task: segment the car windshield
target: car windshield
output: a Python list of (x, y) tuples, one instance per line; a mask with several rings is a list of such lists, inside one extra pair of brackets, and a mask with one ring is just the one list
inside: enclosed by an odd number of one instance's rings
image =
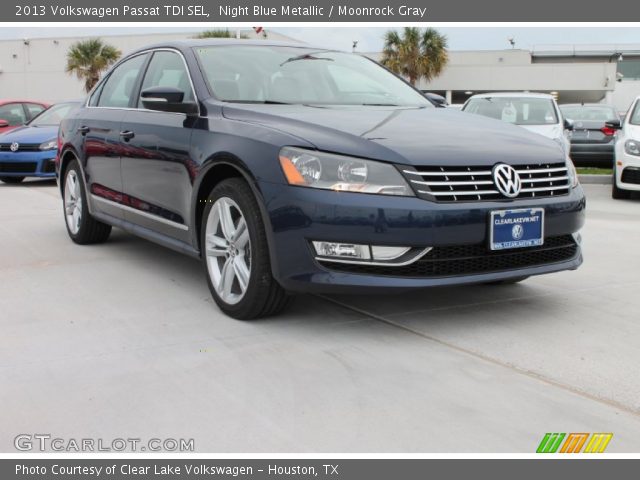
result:
[(55, 126), (59, 125), (62, 119), (74, 108), (79, 104), (74, 103), (63, 103), (54, 105), (45, 110), (32, 120), (28, 125), (38, 127), (47, 126)]
[(606, 122), (606, 121), (619, 118), (615, 109), (608, 106), (559, 106), (565, 118), (578, 121), (593, 121)]
[(630, 114), (629, 119), (629, 123), (635, 125), (640, 125), (640, 100), (638, 100), (635, 105), (633, 112)]
[(470, 99), (463, 109), (466, 112), (473, 113), (500, 120), (517, 125), (545, 125), (558, 123), (558, 119), (556, 113), (552, 100), (543, 98), (525, 97), (478, 97)]
[(403, 106), (434, 107), (425, 97), (385, 69), (366, 58), (358, 55), (333, 51), (293, 47), (245, 45), (195, 47), (204, 74), (215, 97), (224, 101), (243, 103), (266, 103), (339, 105)]

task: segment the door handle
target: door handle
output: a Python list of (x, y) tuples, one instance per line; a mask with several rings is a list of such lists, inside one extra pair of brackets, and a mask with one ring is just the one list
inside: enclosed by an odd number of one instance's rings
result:
[(77, 129), (77, 132), (83, 135), (86, 135), (90, 130), (91, 129), (87, 126), (82, 126)]
[(120, 137), (121, 137), (126, 141), (130, 140), (130, 139), (134, 138), (135, 135), (133, 131), (125, 130), (127, 131), (124, 131), (120, 132)]

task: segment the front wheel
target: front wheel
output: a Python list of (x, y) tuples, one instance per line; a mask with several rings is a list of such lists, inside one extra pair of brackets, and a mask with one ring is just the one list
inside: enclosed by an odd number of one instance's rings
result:
[(283, 310), (288, 303), (290, 297), (272, 276), (265, 229), (256, 198), (246, 182), (238, 178), (232, 178), (222, 182), (215, 187), (206, 201), (201, 228), (201, 254), (207, 275), (208, 285), (215, 302), (224, 313), (236, 319), (249, 320), (273, 315)]
[(24, 180), (24, 176), (15, 177), (7, 176), (0, 176), (0, 181), (1, 181), (7, 184), (16, 184), (20, 183)]

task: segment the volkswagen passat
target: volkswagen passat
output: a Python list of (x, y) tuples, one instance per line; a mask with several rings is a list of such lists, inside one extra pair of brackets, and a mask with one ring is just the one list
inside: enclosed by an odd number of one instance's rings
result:
[(496, 120), (434, 107), (419, 91), (377, 64), (361, 56), (305, 46), (251, 40), (208, 40), (163, 44), (134, 52), (115, 65), (88, 97), (85, 105), (61, 124), (58, 168), (66, 226), (72, 240), (80, 244), (106, 241), (113, 225), (202, 260), (211, 293), (221, 309), (235, 318), (250, 319), (277, 313), (286, 305), (290, 292), (376, 292), (457, 284), (515, 282), (529, 276), (577, 268), (582, 261), (578, 233), (584, 221), (585, 199), (571, 162), (558, 143)]

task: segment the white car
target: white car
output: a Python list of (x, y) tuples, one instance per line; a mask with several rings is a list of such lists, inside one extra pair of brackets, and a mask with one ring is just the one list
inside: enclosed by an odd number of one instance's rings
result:
[(478, 94), (469, 98), (462, 108), (462, 111), (481, 115), (518, 125), (528, 130), (552, 139), (561, 145), (568, 156), (570, 149), (570, 143), (569, 132), (573, 127), (572, 123), (564, 119), (554, 97), (548, 94), (534, 93), (506, 92), (508, 93), (494, 93)]
[(629, 198), (632, 191), (640, 191), (640, 97), (637, 97), (625, 118), (616, 142), (612, 194), (613, 198), (620, 199)]

